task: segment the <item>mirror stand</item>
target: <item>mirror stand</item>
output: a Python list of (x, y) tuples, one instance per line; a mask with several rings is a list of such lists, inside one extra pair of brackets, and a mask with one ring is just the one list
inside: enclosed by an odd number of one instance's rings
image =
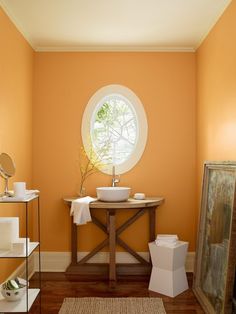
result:
[(0, 197), (8, 197), (12, 195), (9, 193), (8, 186), (8, 179), (10, 178), (4, 178), (5, 183), (4, 192), (0, 194)]
[(8, 189), (8, 179), (10, 178), (5, 178), (5, 184), (4, 195), (9, 196), (11, 196)]
[(12, 196), (9, 192), (8, 187), (8, 182), (9, 178), (13, 176), (15, 173), (15, 166), (11, 158), (8, 154), (4, 153), (1, 153), (0, 156), (0, 175), (5, 181), (5, 183), (4, 192), (0, 194), (1, 197), (5, 197)]

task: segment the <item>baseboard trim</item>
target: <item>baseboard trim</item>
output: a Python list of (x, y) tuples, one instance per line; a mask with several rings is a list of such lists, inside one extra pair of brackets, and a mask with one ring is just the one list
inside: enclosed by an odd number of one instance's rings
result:
[[(18, 277), (26, 279), (26, 261), (23, 261), (15, 270), (5, 281)], [(32, 253), (32, 255), (28, 258), (28, 280), (32, 277), (36, 270), (35, 267), (35, 258)]]
[[(71, 261), (71, 252), (41, 252), (41, 272), (64, 272), (69, 265)], [(136, 259), (127, 252), (116, 252), (116, 263), (137, 263)], [(89, 263), (109, 263), (109, 252), (99, 252), (94, 257), (89, 260)], [(187, 272), (193, 272), (194, 268), (195, 252), (188, 252), (186, 259), (185, 267)], [(39, 253), (35, 252), (34, 257), (34, 268), (37, 272), (38, 266), (38, 254)], [(149, 260), (149, 252), (138, 252), (144, 259)], [(78, 252), (77, 257), (79, 262), (82, 258), (89, 252)]]
[[(8, 279), (18, 277), (26, 279), (26, 259), (11, 275)], [(35, 272), (34, 257), (32, 254), (28, 259), (28, 280), (32, 277)]]
[[(71, 261), (71, 252), (41, 252), (41, 272), (64, 272), (69, 265)], [(39, 269), (38, 260), (38, 252), (36, 252), (28, 258), (28, 274), (29, 280), (33, 275)], [(116, 252), (116, 259), (117, 263), (126, 263), (130, 264), (133, 263), (137, 263), (136, 259), (126, 252)], [(89, 260), (89, 263), (109, 263), (109, 252), (99, 252), (98, 254)], [(26, 260), (6, 279), (8, 280), (17, 277), (26, 278)], [(188, 252), (187, 254), (185, 266), (186, 272), (193, 272), (194, 268), (195, 252)], [(89, 253), (87, 252), (78, 252), (77, 256), (79, 261), (80, 260)], [(149, 260), (149, 252), (138, 252), (144, 259)]]

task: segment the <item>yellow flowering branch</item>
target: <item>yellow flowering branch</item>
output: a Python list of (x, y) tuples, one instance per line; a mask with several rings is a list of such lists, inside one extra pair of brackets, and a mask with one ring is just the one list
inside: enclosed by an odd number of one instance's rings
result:
[(86, 152), (83, 146), (82, 146), (80, 150), (80, 174), (81, 178), (80, 183), (80, 189), (79, 194), (80, 196), (84, 196), (84, 183), (87, 178), (93, 174), (101, 170), (105, 165), (101, 161), (104, 156), (106, 153), (107, 149), (102, 149), (100, 155), (99, 155), (95, 152), (91, 142), (91, 140), (90, 139), (88, 147)]

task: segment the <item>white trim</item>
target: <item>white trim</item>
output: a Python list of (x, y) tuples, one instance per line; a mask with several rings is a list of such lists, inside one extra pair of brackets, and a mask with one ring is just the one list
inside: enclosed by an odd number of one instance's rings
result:
[[(26, 261), (23, 261), (16, 269), (5, 281), (10, 280), (10, 279), (18, 277), (26, 279)], [(34, 252), (28, 259), (28, 279), (30, 279), (38, 269), (36, 268), (35, 267), (35, 261)]]
[[(41, 252), (41, 272), (64, 272), (69, 265), (71, 260), (71, 252)], [(137, 263), (136, 259), (126, 252), (116, 252), (116, 263)], [(88, 261), (91, 263), (108, 263), (109, 259), (109, 252), (100, 252)], [(193, 272), (194, 266), (195, 252), (188, 252), (187, 255), (185, 267), (187, 272)], [(86, 255), (90, 252), (78, 252), (78, 260), (82, 259)], [(138, 252), (142, 257), (148, 260), (149, 256), (149, 252)], [(37, 252), (35, 252), (35, 269), (38, 270), (38, 259)]]
[[(176, 46), (170, 47), (163, 47), (152, 45), (154, 46), (128, 46), (130, 45), (124, 46), (109, 46), (111, 45), (103, 46), (98, 45), (94, 46), (80, 46), (82, 45), (74, 46), (39, 46), (35, 45), (30, 37), (30, 33), (26, 31), (17, 18), (10, 10), (8, 6), (6, 5), (4, 0), (0, 0), (0, 5), (4, 11), (24, 38), (27, 41), (34, 51), (39, 52), (194, 52), (196, 51), (195, 47), (191, 46), (180, 47)], [(204, 37), (205, 38), (210, 29)], [(201, 44), (199, 43), (197, 47)]]
[(144, 46), (143, 45), (137, 46), (124, 46), (120, 45), (116, 46), (108, 45), (104, 46), (96, 45), (95, 46), (91, 45), (85, 46), (81, 45), (75, 46), (38, 46), (34, 44), (32, 39), (28, 31), (24, 28), (22, 24), (14, 13), (10, 9), (6, 1), (0, 0), (0, 5), (4, 11), (13, 23), (17, 29), (22, 35), (32, 48), (37, 52), (195, 52), (201, 45), (205, 39), (209, 34), (226, 9), (229, 5), (232, 0), (228, 0), (222, 5), (220, 1), (218, 5), (222, 7), (218, 14), (210, 21), (207, 29), (204, 33), (202, 37), (195, 46), (186, 46), (182, 47), (177, 46), (165, 47), (156, 45)]
[(98, 46), (100, 45), (92, 46), (69, 46), (71, 47), (65, 46), (39, 46), (35, 45), (31, 39), (29, 34), (24, 28), (14, 14), (10, 11), (9, 7), (5, 4), (4, 0), (0, 0), (0, 5), (4, 11), (13, 23), (17, 29), (29, 44), (35, 52), (41, 52), (195, 52), (195, 47), (191, 46), (181, 47), (176, 46), (171, 47), (149, 46), (109, 46), (111, 45), (103, 46)]
[[(202, 37), (199, 41), (197, 45), (195, 46), (194, 51), (197, 51), (200, 46), (201, 46), (204, 41), (208, 36), (213, 29), (216, 24), (220, 18), (224, 13), (224, 12), (227, 8), (232, 0), (228, 0), (223, 6), (223, 10), (221, 9), (217, 15), (210, 21), (209, 26), (205, 33), (204, 33)], [(221, 2), (218, 3), (221, 4)]]
[(47, 46), (35, 46), (34, 49), (37, 52), (194, 52), (196, 51), (195, 47), (188, 46), (184, 47), (170, 47), (150, 46), (73, 46), (67, 47), (69, 46), (54, 46), (56, 47), (51, 46), (45, 47)]
[[(11, 274), (11, 278), (18, 277), (26, 279), (26, 260), (13, 272), (15, 273)], [(29, 257), (28, 258), (28, 274), (29, 280), (34, 274), (36, 270), (37, 272), (37, 269), (35, 269), (35, 265), (34, 260), (35, 262), (34, 253)]]
[[(113, 94), (117, 94), (122, 96), (128, 100), (131, 104), (134, 110), (138, 123), (138, 136), (135, 147), (132, 153), (126, 161), (119, 165), (115, 165), (117, 174), (121, 174), (126, 172), (133, 168), (138, 162), (142, 156), (147, 142), (148, 126), (146, 114), (142, 103), (136, 94), (131, 90), (125, 86), (116, 84), (112, 84), (103, 87), (96, 91), (89, 100), (83, 114), (81, 128), (81, 133), (84, 147), (89, 156), (91, 145), (89, 138), (92, 118), (95, 111), (98, 105), (105, 97)], [(101, 172), (108, 174), (112, 174), (112, 165), (107, 165), (105, 169), (100, 169)]]
[[(69, 265), (71, 260), (71, 252), (41, 252), (41, 272), (64, 272)], [(29, 275), (29, 280), (33, 275), (34, 273), (38, 271), (38, 252), (34, 252), (28, 259)], [(116, 252), (116, 263), (133, 263), (138, 262), (129, 253), (125, 252)], [(100, 252), (88, 261), (91, 263), (108, 263), (109, 259), (109, 252)], [(185, 265), (186, 272), (193, 272), (194, 268), (195, 252), (188, 252)], [(25, 261), (5, 280), (8, 280), (17, 277), (25, 278)], [(90, 252), (78, 252), (78, 260), (82, 259), (86, 255)], [(149, 252), (138, 252), (142, 257), (148, 260), (149, 256)]]
[(30, 41), (30, 36), (29, 34), (17, 18), (15, 14), (13, 14), (9, 8), (9, 7), (5, 2), (4, 0), (0, 0), (0, 6), (1, 6), (3, 10), (6, 14), (17, 29), (24, 38), (26, 40), (33, 50), (35, 50), (35, 48), (31, 40)]

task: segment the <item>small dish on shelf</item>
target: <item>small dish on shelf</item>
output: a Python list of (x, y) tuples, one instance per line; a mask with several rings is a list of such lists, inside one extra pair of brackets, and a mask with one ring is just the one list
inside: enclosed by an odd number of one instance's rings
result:
[(16, 278), (16, 279), (7, 281), (2, 285), (1, 292), (2, 296), (8, 301), (12, 302), (13, 301), (17, 301), (21, 299), (22, 298), (26, 291), (26, 282), (25, 280), (20, 278)]

